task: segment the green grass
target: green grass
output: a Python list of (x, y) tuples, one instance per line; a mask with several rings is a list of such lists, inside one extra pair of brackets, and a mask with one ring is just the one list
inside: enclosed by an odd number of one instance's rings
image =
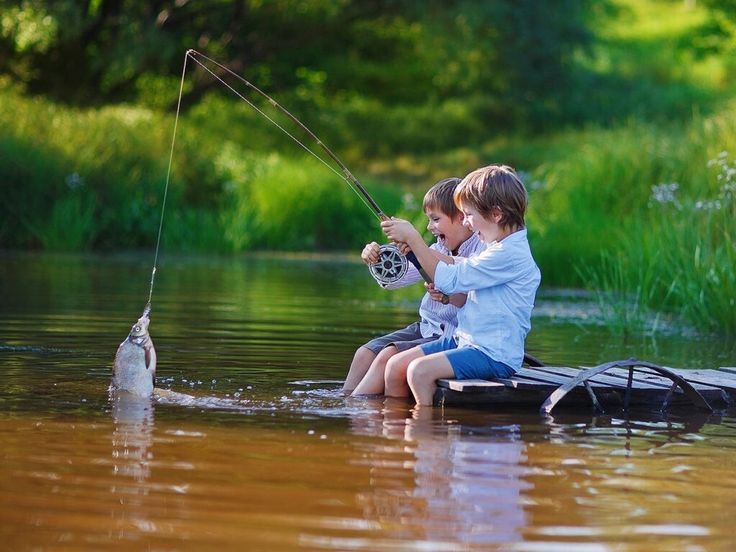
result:
[[(600, 259), (580, 259), (575, 264), (585, 286), (596, 290), (605, 320), (611, 329), (625, 333), (638, 331), (655, 332), (663, 314), (668, 318), (682, 320), (697, 330), (736, 336), (736, 212), (736, 165), (726, 152), (714, 155), (710, 163), (701, 157), (680, 159), (681, 167), (673, 166), (670, 173), (685, 175), (686, 180), (669, 179), (651, 186), (646, 209), (635, 209), (636, 217), (617, 212), (620, 227), (611, 234), (607, 244), (600, 241)], [(722, 128), (728, 133), (720, 138), (719, 143), (733, 143), (733, 124), (711, 124), (719, 121), (706, 120), (701, 123), (702, 137), (711, 133), (713, 128)], [(695, 132), (684, 135), (691, 140), (698, 136)]]
[[(305, 120), (345, 160), (386, 211), (424, 225), (419, 206), (423, 192), (436, 180), (499, 161), (521, 170), (530, 192), (528, 223), (535, 258), (542, 269), (544, 285), (584, 286), (595, 290), (610, 329), (622, 332), (654, 331), (664, 319), (681, 320), (704, 331), (736, 335), (736, 236), (731, 155), (718, 157), (723, 150), (736, 155), (736, 112), (733, 101), (734, 64), (725, 56), (696, 56), (688, 45), (705, 16), (701, 7), (680, 2), (620, 0), (618, 16), (602, 20), (597, 57), (580, 60), (593, 80), (579, 90), (580, 118), (597, 122), (540, 136), (521, 136), (472, 118), (477, 106), (470, 103), (384, 107), (354, 98), (324, 106)], [(158, 230), (174, 117), (129, 105), (77, 110), (23, 95), (6, 82), (0, 84), (0, 185), (4, 200), (0, 205), (0, 247), (69, 250), (153, 247)], [(180, 120), (162, 237), (163, 250), (228, 253), (249, 250), (357, 250), (368, 240), (382, 240), (376, 219), (341, 178), (320, 164), (246, 106), (209, 95)], [(674, 201), (656, 201), (652, 187), (676, 183)]]

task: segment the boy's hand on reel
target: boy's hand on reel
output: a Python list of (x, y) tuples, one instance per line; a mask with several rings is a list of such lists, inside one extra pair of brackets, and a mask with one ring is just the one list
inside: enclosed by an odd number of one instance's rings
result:
[(364, 263), (368, 265), (374, 264), (380, 261), (380, 248), (379, 244), (375, 242), (367, 243), (361, 253), (361, 258)]
[(388, 238), (397, 243), (409, 243), (414, 238), (419, 237), (421, 240), (421, 236), (409, 221), (393, 217), (389, 220), (385, 220), (381, 222), (382, 229)]

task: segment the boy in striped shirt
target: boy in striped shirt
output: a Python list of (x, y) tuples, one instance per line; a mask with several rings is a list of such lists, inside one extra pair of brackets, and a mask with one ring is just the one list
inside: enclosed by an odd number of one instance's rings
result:
[[(384, 373), (387, 361), (396, 354), (410, 349), (416, 346), (436, 340), (445, 335), (452, 335), (457, 325), (457, 314), (460, 307), (465, 303), (466, 295), (461, 293), (451, 295), (447, 304), (441, 302), (442, 295), (430, 284), (425, 284), (427, 291), (422, 300), (419, 311), (420, 320), (404, 328), (374, 339), (359, 347), (356, 351), (343, 387), (343, 393), (356, 395), (379, 394), (384, 393)], [(436, 183), (424, 196), (423, 209), (428, 218), (427, 228), (438, 239), (428, 249), (438, 255), (468, 257), (483, 248), (479, 237), (463, 225), (463, 217), (453, 201), (454, 190), (461, 181), (457, 178), (448, 178)], [(422, 280), (420, 273), (410, 262), (406, 273), (400, 280), (384, 287), (388, 289), (396, 289), (410, 285)], [(368, 265), (379, 261), (379, 246), (375, 241), (366, 245), (361, 255), (362, 260)]]
[(541, 275), (530, 251), (524, 219), (528, 198), (525, 187), (512, 168), (502, 165), (490, 165), (469, 173), (454, 191), (454, 201), (463, 212), (465, 225), (480, 236), (485, 245), (479, 253), (467, 259), (448, 257), (442, 259), (427, 248), (416, 229), (407, 221), (394, 219), (380, 223), (391, 240), (408, 244), (427, 273), (435, 282), (437, 289), (449, 294), (467, 293), (467, 303), (460, 313), (454, 334), (419, 346), (392, 357), (385, 371), (385, 395), (404, 397), (411, 391), (418, 405), (431, 405), (436, 387), (436, 380), (440, 378), (475, 379), (508, 378), (521, 367), (524, 354), (524, 340), (531, 326), (530, 319)]

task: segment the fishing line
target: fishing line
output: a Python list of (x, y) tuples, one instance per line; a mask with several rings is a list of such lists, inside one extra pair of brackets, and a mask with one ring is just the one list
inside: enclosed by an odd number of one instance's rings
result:
[[(390, 220), (368, 192), (335, 153), (329, 148), (305, 125), (291, 113), (258, 87), (225, 66), (195, 50), (191, 49), (186, 52), (192, 59), (217, 80), (288, 136), (295, 142), (334, 173), (344, 179), (349, 186), (380, 221)], [(284, 114), (318, 144), (325, 153), (342, 169), (343, 173), (339, 173), (327, 162), (252, 102), (246, 98), (194, 56), (199, 56), (235, 78), (263, 97), (275, 108)], [(430, 284), (432, 280), (417, 260), (413, 252), (403, 255), (395, 244), (385, 244), (380, 247), (379, 262), (369, 265), (369, 271), (376, 281), (384, 287), (401, 279), (406, 273), (409, 261), (415, 266), (424, 280)], [(443, 304), (450, 300), (443, 295)]]
[(155, 251), (154, 261), (152, 270), (149, 294), (148, 302), (144, 310), (150, 312), (151, 308), (152, 295), (157, 264), (164, 217), (167, 196), (173, 160), (173, 156), (183, 91), (184, 81), (187, 67), (188, 51), (185, 55), (181, 78), (172, 138), (169, 158), (164, 190), (159, 227)]
[[(165, 208), (172, 168), (175, 145), (188, 60), (191, 59), (220, 83), (284, 133), (292, 140), (341, 179), (345, 180), (349, 187), (380, 221), (389, 219), (372, 197), (336, 154), (331, 150), (308, 128), (297, 118), (262, 90), (225, 66), (193, 49), (188, 49), (185, 55), (181, 78), (163, 198), (148, 300), (143, 314), (150, 312), (154, 282), (158, 260)], [(264, 98), (275, 108), (283, 113), (321, 147), (324, 152), (343, 170), (341, 174), (334, 167), (232, 86), (203, 62), (195, 56), (200, 57), (241, 82)], [(382, 245), (379, 262), (369, 266), (371, 274), (383, 286), (403, 278), (407, 268), (407, 259), (416, 266), (422, 276), (427, 282), (431, 280), (411, 252), (405, 257), (394, 244)]]
[[(388, 218), (364, 188), (339, 158), (308, 128), (292, 114), (259, 88), (220, 63), (190, 48), (187, 53), (189, 57), (218, 81), (265, 118), (336, 175), (347, 182), (349, 186), (370, 210), (376, 215), (379, 220), (384, 220)], [(274, 107), (286, 115), (315, 141), (343, 170), (342, 174), (261, 109), (245, 97), (198, 59), (194, 56), (199, 56), (231, 75), (262, 96)]]

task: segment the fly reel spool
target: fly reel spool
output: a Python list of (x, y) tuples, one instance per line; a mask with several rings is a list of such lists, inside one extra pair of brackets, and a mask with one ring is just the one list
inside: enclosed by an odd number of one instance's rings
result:
[(373, 278), (383, 287), (393, 283), (399, 280), (406, 274), (408, 267), (408, 261), (406, 257), (400, 253), (398, 247), (392, 244), (385, 244), (380, 246), (379, 262), (369, 265), (369, 270)]

